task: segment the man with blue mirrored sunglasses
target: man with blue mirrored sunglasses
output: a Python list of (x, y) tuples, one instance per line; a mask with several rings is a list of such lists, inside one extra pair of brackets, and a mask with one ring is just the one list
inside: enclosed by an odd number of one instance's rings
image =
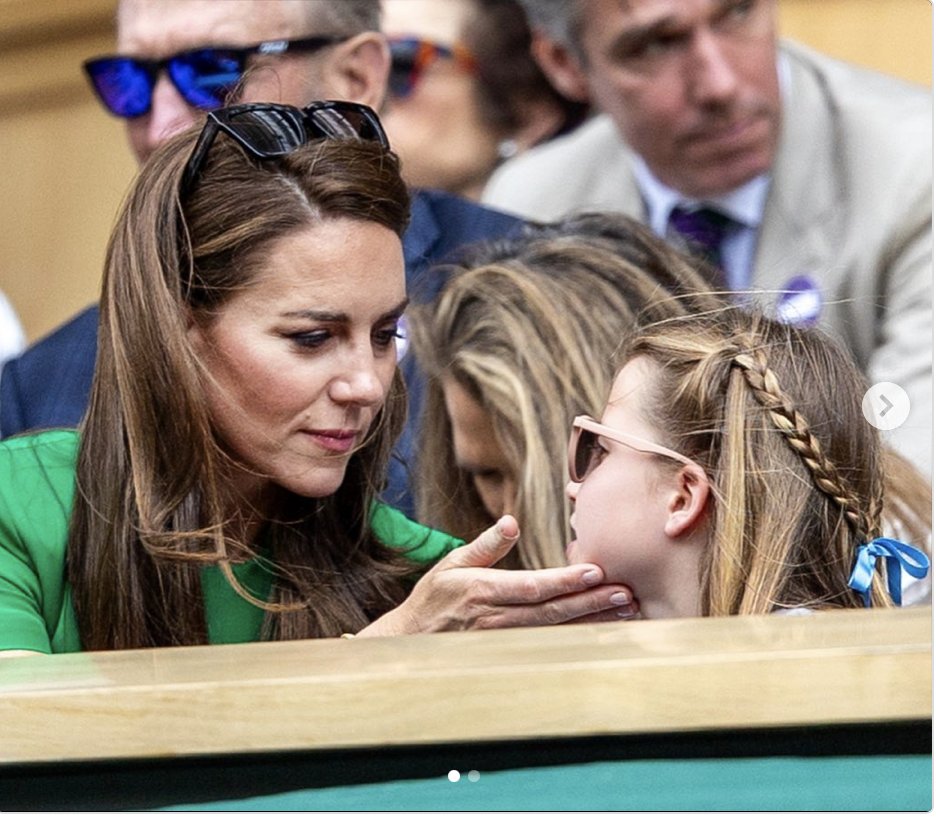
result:
[[(362, 103), (379, 111), (385, 95), (390, 66), (389, 49), (379, 29), (380, 0), (349, 0), (314, 2), (307, 0), (120, 0), (117, 17), (117, 55), (87, 62), (86, 67), (99, 98), (112, 113), (125, 117), (129, 143), (142, 163), (162, 141), (204, 118), (204, 111), (234, 94), (238, 102), (278, 102), (301, 106), (318, 99), (342, 99)], [(97, 308), (93, 306), (9, 363), (0, 380), (0, 435), (7, 436), (32, 428), (76, 425), (84, 412), (96, 353)], [(416, 279), (428, 267), (467, 242), (504, 235), (519, 228), (519, 220), (447, 194), (423, 191), (414, 193), (411, 222), (404, 241), (409, 289), (414, 297)], [(393, 463), (386, 500), (412, 514), (409, 478), (421, 381), (409, 357), (402, 360), (414, 410), (398, 449), (400, 458)]]
[(117, 55), (88, 60), (85, 67), (96, 93), (111, 112), (126, 118), (129, 143), (142, 162), (165, 138), (198, 121), (206, 111), (224, 104), (232, 92), (243, 102), (283, 102), (299, 105), (321, 98), (351, 99), (378, 110), (383, 101), (385, 80), (381, 75), (387, 47), (379, 30), (379, 4), (373, 0), (344, 0), (340, 3), (299, 0), (187, 0), (181, 3), (162, 0), (119, 0), (117, 15)]
[(266, 41), (253, 46), (210, 46), (182, 51), (160, 59), (148, 59), (119, 54), (92, 58), (84, 62), (84, 69), (99, 100), (115, 116), (127, 118), (143, 116), (151, 110), (155, 86), (163, 71), (184, 100), (190, 105), (209, 111), (222, 106), (236, 94), (251, 57), (315, 51), (340, 42), (341, 38), (326, 36)]

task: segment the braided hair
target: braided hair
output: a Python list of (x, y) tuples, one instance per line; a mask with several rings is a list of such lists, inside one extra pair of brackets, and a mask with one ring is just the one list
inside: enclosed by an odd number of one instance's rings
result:
[(839, 506), (861, 542), (872, 539), (878, 529), (884, 497), (878, 493), (873, 501), (873, 510), (862, 511), (862, 501), (849, 488), (834, 463), (825, 455), (822, 446), (802, 412), (797, 409), (792, 400), (782, 389), (775, 373), (769, 366), (763, 350), (756, 349), (750, 353), (742, 353), (735, 356), (734, 363), (741, 368), (753, 394), (793, 450), (808, 468), (818, 489), (827, 495)]
[[(857, 546), (879, 535), (884, 505), (883, 458), (878, 433), (863, 417), (861, 403), (867, 384), (850, 356), (826, 334), (777, 322), (758, 312), (733, 307), (702, 316), (673, 319), (648, 326), (624, 350), (624, 360), (647, 356), (654, 366), (650, 401), (642, 413), (660, 431), (662, 443), (698, 462), (707, 471), (712, 491), (708, 546), (701, 565), (702, 611), (705, 615), (766, 613), (779, 608), (862, 607), (861, 597), (847, 586)], [(890, 604), (879, 578), (871, 591), (875, 606)]]

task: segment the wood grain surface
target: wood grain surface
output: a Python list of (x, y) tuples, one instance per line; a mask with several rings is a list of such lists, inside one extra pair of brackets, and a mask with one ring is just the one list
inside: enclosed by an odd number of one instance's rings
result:
[(931, 608), (882, 611), (854, 611), (795, 616), (712, 618), (348, 640), (339, 639), (14, 658), (0, 661), (0, 763), (20, 763), (500, 740), (574, 736), (918, 720), (932, 716)]

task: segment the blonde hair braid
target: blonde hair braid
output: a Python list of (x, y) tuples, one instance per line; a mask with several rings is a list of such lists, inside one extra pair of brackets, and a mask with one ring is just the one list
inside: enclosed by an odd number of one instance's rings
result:
[(733, 363), (739, 366), (754, 396), (767, 412), (790, 446), (808, 468), (816, 486), (841, 507), (843, 514), (855, 530), (861, 543), (872, 535), (880, 514), (882, 501), (879, 494), (875, 495), (875, 507), (866, 515), (860, 509), (860, 502), (847, 488), (837, 468), (825, 455), (819, 442), (811, 432), (809, 424), (782, 389), (775, 373), (769, 368), (764, 351), (755, 348), (749, 353), (738, 353), (733, 359)]

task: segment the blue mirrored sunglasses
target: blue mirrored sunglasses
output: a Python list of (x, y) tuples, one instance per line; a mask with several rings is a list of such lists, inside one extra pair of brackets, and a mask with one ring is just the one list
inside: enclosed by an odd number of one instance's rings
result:
[(205, 125), (194, 147), (185, 169), (181, 185), (181, 193), (183, 197), (189, 192), (204, 165), (211, 147), (218, 133), (224, 132), (257, 159), (271, 159), (287, 155), (306, 143), (316, 139), (353, 139), (377, 142), (385, 148), (389, 148), (389, 141), (376, 113), (367, 105), (346, 101), (316, 101), (303, 108), (271, 103), (253, 103), (234, 105), (209, 112)]
[(268, 41), (249, 47), (209, 47), (181, 52), (159, 60), (149, 60), (117, 55), (94, 58), (84, 62), (83, 67), (98, 98), (112, 114), (126, 119), (141, 116), (150, 111), (154, 89), (160, 73), (164, 70), (179, 93), (188, 104), (204, 110), (212, 110), (225, 104), (229, 95), (243, 76), (248, 58), (253, 55), (280, 55), (290, 51), (314, 51), (341, 41), (339, 37), (312, 37), (299, 39)]

